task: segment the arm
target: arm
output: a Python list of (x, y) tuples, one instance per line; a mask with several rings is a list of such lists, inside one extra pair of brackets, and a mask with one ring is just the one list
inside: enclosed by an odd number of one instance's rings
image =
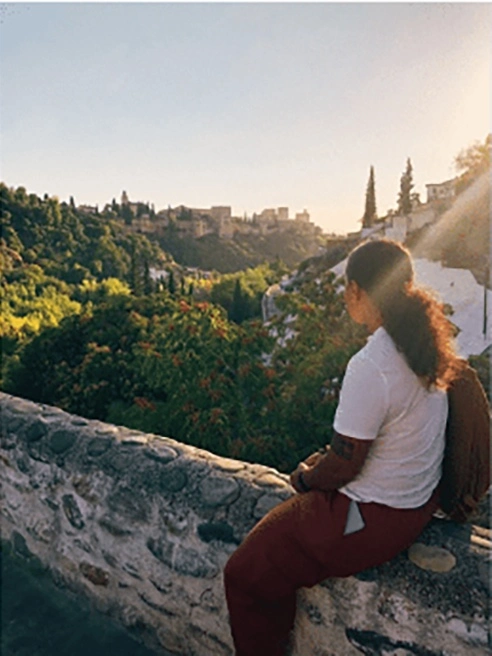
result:
[(319, 454), (314, 454), (305, 461), (301, 463), (291, 475), (290, 479), (293, 486), (299, 493), (305, 491), (299, 479), (299, 474), (302, 473), (302, 479), (309, 488), (327, 491), (337, 489), (345, 485), (358, 476), (363, 466), (374, 440), (367, 440), (357, 439), (342, 435), (335, 432), (330, 446), (326, 450), (326, 454), (313, 458)]

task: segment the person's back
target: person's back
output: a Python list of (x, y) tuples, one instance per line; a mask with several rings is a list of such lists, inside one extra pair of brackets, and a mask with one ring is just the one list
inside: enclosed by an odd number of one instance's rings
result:
[(347, 367), (342, 392), (335, 419), (334, 428), (340, 434), (367, 440), (374, 440), (360, 476), (339, 490), (349, 497), (360, 502), (378, 502), (397, 508), (411, 508), (419, 506), (426, 502), (439, 482), (444, 449), (445, 433), (448, 405), (445, 390), (434, 387), (428, 390), (410, 368), (404, 356), (397, 349), (393, 341), (384, 328), (380, 327), (369, 338), (367, 345), (352, 358)]

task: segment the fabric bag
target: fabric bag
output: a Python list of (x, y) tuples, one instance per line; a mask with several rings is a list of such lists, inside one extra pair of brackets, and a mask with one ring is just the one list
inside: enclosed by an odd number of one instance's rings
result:
[(446, 430), (446, 443), (443, 464), (443, 471), (440, 486), (441, 493), (440, 507), (449, 518), (458, 522), (465, 522), (471, 519), (478, 509), (479, 503), (488, 491), (490, 483), (490, 408), (487, 397), (475, 370), (463, 358), (458, 361), (457, 374), (448, 388), (449, 413)]

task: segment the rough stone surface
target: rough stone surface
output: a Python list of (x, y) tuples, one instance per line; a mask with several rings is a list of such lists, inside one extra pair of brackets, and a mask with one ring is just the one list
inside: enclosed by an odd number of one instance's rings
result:
[(236, 480), (229, 476), (211, 475), (204, 480), (203, 479), (200, 489), (202, 496), (203, 504), (210, 506), (228, 505), (237, 499), (240, 491), (239, 486)]
[(73, 446), (77, 439), (77, 434), (72, 430), (62, 429), (52, 433), (50, 439), (50, 447), (53, 452), (59, 454), (63, 453), (69, 449)]
[(66, 516), (69, 521), (71, 525), (78, 529), (82, 529), (85, 525), (82, 514), (76, 500), (73, 495), (67, 494), (62, 496), (62, 506)]
[(113, 442), (110, 438), (100, 437), (95, 437), (88, 442), (87, 447), (87, 454), (92, 457), (96, 457), (101, 455), (104, 453), (112, 446)]
[(172, 466), (167, 466), (165, 470), (163, 470), (160, 476), (160, 487), (163, 492), (168, 492), (173, 493), (178, 492), (186, 486), (188, 477), (185, 471), (182, 467)]
[(96, 586), (107, 586), (109, 583), (109, 576), (108, 572), (87, 562), (80, 562), (79, 568), (83, 576)]
[(456, 560), (455, 556), (445, 549), (438, 547), (426, 545), (419, 543), (415, 543), (410, 548), (408, 553), (410, 560), (420, 568), (434, 572), (444, 573), (448, 572), (456, 566)]
[[(59, 585), (90, 598), (96, 608), (112, 616), (162, 656), (173, 653), (183, 656), (233, 656), (221, 571), (232, 551), (262, 516), (293, 493), (284, 475), (269, 468), (219, 457), (173, 440), (76, 417), (55, 409), (0, 393), (3, 427), (0, 451), (2, 537), (19, 555), (49, 570)], [(419, 549), (427, 553), (427, 570), (415, 564), (415, 547), (383, 565), (344, 579), (332, 579), (298, 593), (298, 608), (290, 653), (294, 656), (478, 656), (488, 655), (488, 636), (490, 530), (434, 519), (419, 538)], [(450, 556), (455, 559), (453, 567), (442, 572), (443, 563), (451, 564)]]
[(131, 522), (147, 522), (149, 515), (149, 508), (145, 498), (140, 491), (131, 489), (125, 486), (122, 486), (113, 491), (106, 499), (107, 504), (110, 510), (122, 516)]

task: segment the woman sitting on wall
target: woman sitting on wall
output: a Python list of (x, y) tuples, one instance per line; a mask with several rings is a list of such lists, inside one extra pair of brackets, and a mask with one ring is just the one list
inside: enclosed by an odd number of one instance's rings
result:
[(448, 406), (446, 389), (453, 376), (457, 359), (452, 343), (451, 327), (438, 302), (414, 284), (413, 264), (409, 252), (397, 242), (383, 240), (364, 243), (352, 251), (347, 261), (345, 299), (348, 312), (355, 322), (365, 325), (371, 334), (366, 345), (348, 362), (334, 423), (335, 432), (330, 446), (301, 463), (291, 475), (291, 483), (299, 494), (274, 508), (258, 523), (231, 557), (225, 568), (225, 585), (231, 628), (237, 656), (284, 656), (294, 621), (297, 588), (312, 586), (329, 577), (345, 577), (389, 560), (411, 545), (431, 518), (438, 506), (437, 488), (441, 474)]

